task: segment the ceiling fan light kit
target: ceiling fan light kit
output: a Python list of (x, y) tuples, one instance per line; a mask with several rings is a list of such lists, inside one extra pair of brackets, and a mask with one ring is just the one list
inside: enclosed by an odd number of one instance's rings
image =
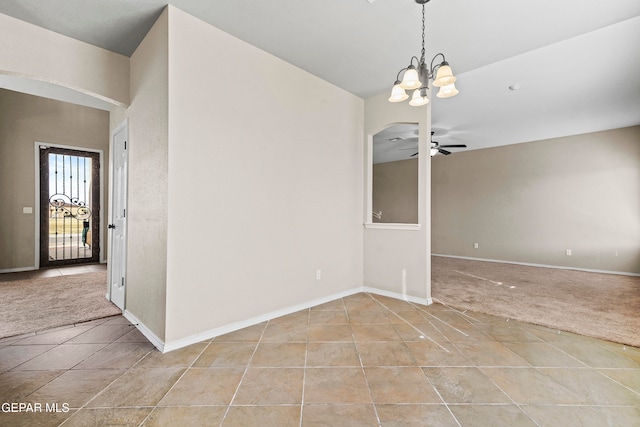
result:
[[(415, 0), (415, 2), (422, 5), (422, 47), (420, 59), (415, 56), (411, 58), (409, 66), (400, 70), (397, 75), (389, 101), (392, 102), (401, 102), (409, 98), (406, 90), (415, 90), (410, 101), (410, 105), (415, 106), (421, 106), (426, 105), (429, 101), (428, 95), (429, 83), (429, 79), (433, 80), (433, 86), (441, 88), (436, 95), (441, 98), (446, 98), (454, 96), (459, 92), (455, 86), (456, 79), (449, 64), (446, 60), (444, 54), (440, 53), (436, 54), (431, 61), (429, 68), (425, 59), (425, 5), (429, 0)], [(442, 57), (442, 61), (434, 66), (434, 62), (438, 57)], [(402, 79), (399, 77), (404, 73)], [(416, 63), (414, 66), (414, 59)]]

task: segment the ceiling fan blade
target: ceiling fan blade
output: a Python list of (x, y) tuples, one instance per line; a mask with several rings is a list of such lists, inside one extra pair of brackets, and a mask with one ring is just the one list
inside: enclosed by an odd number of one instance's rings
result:
[(419, 152), (417, 152), (413, 154), (409, 157), (413, 157), (419, 154)]
[(452, 153), (446, 150), (444, 150), (440, 148), (438, 148), (438, 151), (443, 154), (446, 155), (448, 155)]
[(454, 145), (440, 145), (440, 147), (453, 148), (466, 148), (467, 146), (463, 144), (456, 144)]

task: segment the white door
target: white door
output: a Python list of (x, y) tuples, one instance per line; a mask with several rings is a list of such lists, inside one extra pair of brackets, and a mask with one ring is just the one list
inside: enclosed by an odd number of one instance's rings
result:
[(124, 311), (125, 305), (126, 263), (126, 230), (127, 184), (128, 156), (127, 152), (128, 128), (126, 121), (113, 135), (112, 154), (113, 163), (111, 183), (112, 193), (112, 219), (108, 226), (111, 234), (109, 269), (109, 300)]

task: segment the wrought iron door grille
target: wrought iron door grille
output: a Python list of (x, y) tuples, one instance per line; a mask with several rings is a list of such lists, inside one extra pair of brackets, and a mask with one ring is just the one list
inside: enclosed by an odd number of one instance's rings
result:
[(41, 183), (42, 199), (46, 198), (46, 220), (41, 223), (41, 239), (47, 240), (41, 243), (41, 265), (46, 266), (93, 261), (97, 261), (96, 246), (98, 242), (96, 218), (94, 216), (95, 206), (99, 206), (97, 187), (96, 170), (97, 154), (71, 150), (42, 147), (46, 152), (41, 154)]
[(50, 213), (49, 224), (50, 245), (49, 256), (50, 260), (85, 258), (91, 258), (91, 243), (89, 230), (91, 221), (90, 197), (91, 175), (91, 158), (49, 153), (49, 160), (50, 173), (49, 198)]

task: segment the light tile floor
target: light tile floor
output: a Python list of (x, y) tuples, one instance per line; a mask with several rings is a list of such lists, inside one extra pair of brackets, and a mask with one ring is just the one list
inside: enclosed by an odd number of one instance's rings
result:
[[(260, 324), (165, 354), (159, 353), (121, 316), (23, 337), (0, 339), (0, 394), (2, 403), (42, 403), (42, 412), (0, 413), (0, 425), (23, 426), (94, 426), (105, 425), (184, 426), (426, 426), (640, 426), (640, 349), (477, 313), (462, 313), (437, 304), (426, 307), (371, 294), (357, 294)], [(44, 412), (46, 404), (58, 403), (59, 412)]]

